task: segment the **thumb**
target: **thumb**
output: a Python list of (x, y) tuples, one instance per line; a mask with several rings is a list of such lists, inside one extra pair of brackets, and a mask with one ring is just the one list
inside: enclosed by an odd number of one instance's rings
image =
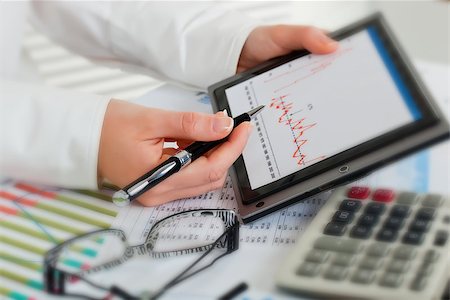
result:
[(161, 138), (166, 138), (183, 139), (197, 141), (211, 141), (220, 139), (226, 137), (231, 131), (233, 127), (233, 119), (222, 113), (214, 114), (216, 115), (193, 112), (180, 112), (159, 110), (155, 117), (151, 122), (152, 132)]

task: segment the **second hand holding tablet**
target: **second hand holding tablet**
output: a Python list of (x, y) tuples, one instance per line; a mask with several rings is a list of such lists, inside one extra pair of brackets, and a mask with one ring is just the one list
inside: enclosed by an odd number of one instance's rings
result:
[[(202, 156), (215, 147), (228, 140), (228, 136), (217, 141), (205, 142), (195, 142), (168, 159), (153, 169), (120, 190), (114, 193), (113, 198), (114, 203), (119, 206), (125, 206), (142, 194), (158, 184), (165, 179), (174, 174), (198, 158)], [(265, 107), (262, 105), (238, 116), (234, 118), (234, 128), (246, 121), (250, 121), (252, 117), (261, 111)]]

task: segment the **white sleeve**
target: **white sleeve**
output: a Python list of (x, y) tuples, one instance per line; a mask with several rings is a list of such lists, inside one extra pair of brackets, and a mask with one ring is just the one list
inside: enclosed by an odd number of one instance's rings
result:
[(77, 92), (0, 80), (0, 176), (74, 188), (97, 188), (97, 165), (99, 145), (104, 115), (109, 101), (109, 97), (93, 95)]
[(240, 53), (248, 35), (259, 23), (241, 12), (229, 9), (225, 4), (207, 1), (194, 3), (189, 2), (155, 1), (129, 2), (93, 2), (33, 1), (33, 12), (32, 21), (39, 29), (60, 43), (73, 50), (91, 59), (108, 63), (114, 62), (130, 64), (152, 70), (160, 76), (200, 87), (205, 87), (224, 78), (235, 74)]

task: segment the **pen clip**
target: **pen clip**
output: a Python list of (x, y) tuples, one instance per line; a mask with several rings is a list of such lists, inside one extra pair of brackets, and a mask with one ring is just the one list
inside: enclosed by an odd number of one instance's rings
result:
[(150, 176), (135, 184), (126, 190), (126, 193), (132, 197), (136, 195), (146, 188), (148, 185), (154, 182), (163, 177), (174, 168), (177, 164), (175, 161), (168, 162), (170, 163), (165, 164), (153, 172)]

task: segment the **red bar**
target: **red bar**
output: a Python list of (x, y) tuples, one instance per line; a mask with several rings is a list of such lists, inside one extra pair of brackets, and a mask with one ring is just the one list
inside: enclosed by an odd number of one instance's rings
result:
[(20, 183), (16, 183), (15, 186), (17, 188), (25, 191), (43, 196), (54, 199), (55, 197), (56, 199), (56, 193), (51, 192), (42, 190), (42, 189), (37, 188), (28, 184)]
[(370, 194), (370, 189), (367, 187), (362, 187), (354, 186), (356, 187), (352, 187), (348, 190), (347, 195), (350, 198), (362, 200), (367, 199)]
[(0, 197), (4, 198), (5, 199), (13, 201), (29, 206), (34, 206), (38, 203), (36, 202), (38, 201), (25, 198), (23, 198), (20, 196), (15, 195), (5, 191), (1, 191), (0, 189)]
[(395, 197), (395, 193), (393, 190), (387, 189), (377, 189), (374, 193), (373, 197), (372, 197), (374, 201), (383, 202), (388, 203), (386, 202), (391, 202), (394, 198)]
[(0, 204), (0, 212), (1, 212), (11, 215), (19, 215), (19, 214), (18, 210), (13, 208), (2, 206)]

